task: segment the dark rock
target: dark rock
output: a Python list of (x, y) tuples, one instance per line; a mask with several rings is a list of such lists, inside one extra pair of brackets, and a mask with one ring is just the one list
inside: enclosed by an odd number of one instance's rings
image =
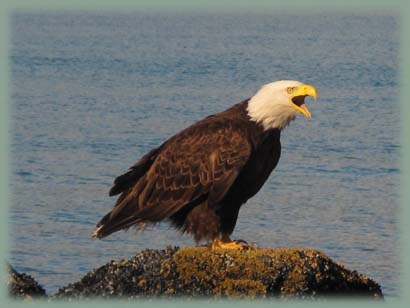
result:
[(92, 271), (86, 275), (78, 282), (67, 286), (59, 290), (52, 298), (77, 298), (102, 297), (125, 297), (130, 298), (167, 295), (169, 279), (177, 279), (176, 274), (175, 263), (171, 264), (173, 256), (178, 249), (176, 248), (169, 248), (165, 250), (152, 250), (148, 249), (141, 252), (129, 260), (113, 261), (99, 268)]
[(45, 297), (46, 293), (44, 289), (30, 276), (23, 273), (19, 273), (9, 265), (7, 265), (7, 269), (9, 274), (8, 277), (8, 283), (9, 295), (13, 297), (19, 298), (30, 299), (34, 297)]
[(64, 298), (117, 297), (135, 298), (148, 297), (214, 297), (218, 298), (233, 297), (279, 297), (318, 298), (332, 296), (362, 296), (383, 299), (380, 285), (364, 275), (351, 271), (336, 263), (319, 251), (307, 249), (260, 249), (244, 251), (232, 251), (222, 250), (213, 252), (204, 247), (192, 247), (190, 248), (168, 248), (164, 250), (144, 250), (129, 260), (113, 261), (89, 273), (78, 282), (67, 286), (58, 291), (52, 298)]

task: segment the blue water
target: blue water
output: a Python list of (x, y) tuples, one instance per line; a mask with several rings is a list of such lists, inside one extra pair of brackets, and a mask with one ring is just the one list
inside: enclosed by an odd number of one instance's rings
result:
[(299, 15), (272, 14), (162, 14), (20, 13), (12, 15), (10, 56), (12, 116), (12, 206), (10, 210), (10, 263), (18, 269), (34, 276), (50, 293), (67, 284), (78, 280), (87, 272), (114, 259), (128, 258), (144, 248), (163, 248), (169, 245), (193, 245), (192, 238), (181, 235), (164, 223), (139, 235), (133, 231), (119, 232), (104, 240), (89, 239), (95, 224), (113, 205), (115, 200), (107, 195), (113, 179), (125, 171), (146, 152), (191, 123), (205, 116), (222, 110), (255, 93), (262, 84), (279, 79), (294, 79), (315, 85), (319, 93), (319, 101), (307, 101), (313, 116), (311, 121), (299, 116), (282, 134), (282, 156), (279, 164), (261, 191), (242, 208), (233, 238), (242, 238), (265, 247), (309, 247), (319, 249), (347, 267), (366, 274), (380, 283), (387, 296), (399, 296), (399, 251), (398, 236), (400, 121), (398, 60), (399, 28), (397, 16), (380, 14), (346, 15), (335, 14)]

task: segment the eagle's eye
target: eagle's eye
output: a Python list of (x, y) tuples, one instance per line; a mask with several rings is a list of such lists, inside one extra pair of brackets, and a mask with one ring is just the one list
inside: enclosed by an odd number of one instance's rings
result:
[(289, 94), (293, 93), (293, 92), (295, 89), (295, 87), (288, 87), (287, 90), (288, 95)]

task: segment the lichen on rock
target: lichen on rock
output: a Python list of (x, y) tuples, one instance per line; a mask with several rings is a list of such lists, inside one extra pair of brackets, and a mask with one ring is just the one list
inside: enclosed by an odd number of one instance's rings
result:
[(382, 293), (379, 285), (365, 276), (348, 270), (333, 261), (325, 255), (316, 250), (291, 248), (275, 249), (260, 249), (245, 251), (232, 251), (222, 250), (213, 252), (205, 248), (198, 247), (196, 248), (182, 248), (176, 252), (173, 258), (177, 265), (178, 276), (184, 290), (207, 290), (208, 295), (252, 297), (281, 296), (298, 296), (344, 295), (349, 294), (375, 296), (381, 297)]
[(339, 296), (354, 295), (375, 298), (383, 298), (381, 286), (366, 276), (347, 269), (317, 250), (298, 248), (259, 249), (243, 251), (220, 250), (212, 251), (206, 247), (169, 248), (162, 250), (145, 249), (129, 260), (113, 261), (88, 273), (79, 281), (62, 288), (49, 299), (80, 299), (98, 297), (110, 298), (117, 297), (132, 299), (149, 297), (232, 298), (285, 298), (289, 297), (306, 298), (316, 298), (333, 295)]

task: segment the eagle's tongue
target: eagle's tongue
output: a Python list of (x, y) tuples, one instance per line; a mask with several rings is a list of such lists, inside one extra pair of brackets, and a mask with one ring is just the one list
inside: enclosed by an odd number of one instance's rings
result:
[(302, 103), (299, 107), (306, 111), (307, 113), (311, 113), (310, 112), (307, 107), (305, 103)]
[(305, 103), (301, 103), (303, 104), (299, 105), (299, 109), (300, 108), (304, 111), (302, 112), (306, 118), (311, 118), (311, 114), (307, 107)]

